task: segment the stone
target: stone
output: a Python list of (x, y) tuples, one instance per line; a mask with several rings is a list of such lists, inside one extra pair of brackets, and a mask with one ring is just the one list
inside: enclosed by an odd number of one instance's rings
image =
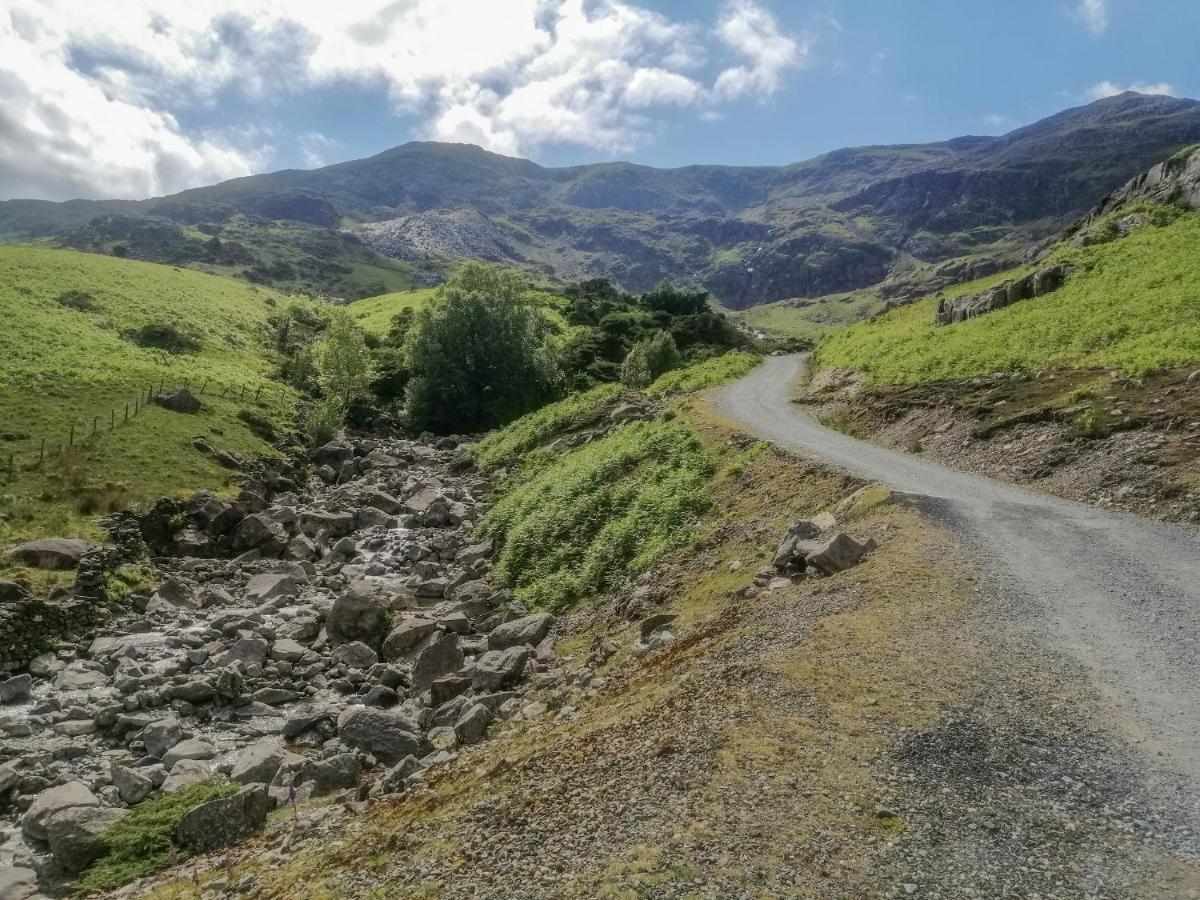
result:
[(15, 546), (8, 551), (8, 557), (15, 563), (33, 568), (55, 570), (68, 570), (77, 568), (83, 554), (93, 546), (86, 541), (77, 539), (50, 538), (27, 542)]
[(867, 544), (861, 544), (844, 533), (839, 532), (822, 542), (812, 545), (805, 550), (804, 555), (806, 566), (816, 569), (826, 575), (831, 575), (852, 567), (858, 563), (871, 547)]
[(140, 737), (149, 755), (160, 758), (172, 747), (183, 739), (182, 729), (178, 720), (173, 717), (168, 717), (151, 723), (142, 730)]
[(401, 659), (436, 630), (436, 622), (431, 619), (415, 617), (405, 617), (389, 632), (382, 645), (382, 657), (385, 661), (392, 662)]
[(192, 704), (203, 703), (213, 699), (216, 694), (214, 686), (206, 680), (198, 678), (170, 687), (169, 692), (172, 699), (182, 700)]
[(353, 459), (354, 451), (350, 445), (342, 441), (334, 440), (313, 451), (312, 457), (315, 463), (322, 465), (340, 466), (342, 462)]
[(63, 691), (78, 690), (89, 690), (103, 686), (108, 683), (108, 677), (93, 663), (77, 660), (68, 665), (58, 673), (55, 679), (55, 686)]
[(488, 559), (494, 554), (494, 544), (490, 538), (479, 543), (466, 546), (455, 555), (455, 562), (465, 567), (469, 567), (480, 561)]
[(375, 651), (365, 644), (359, 641), (355, 641), (350, 643), (341, 645), (334, 649), (331, 655), (332, 661), (336, 664), (342, 664), (352, 669), (367, 670), (378, 661), (378, 656)]
[(46, 789), (39, 793), (22, 819), (22, 830), (25, 835), (36, 840), (45, 841), (47, 837), (46, 827), (49, 821), (55, 814), (72, 807), (99, 807), (100, 801), (83, 782), (74, 781)]
[(330, 537), (342, 537), (351, 534), (355, 529), (353, 513), (347, 512), (332, 512), (320, 510), (306, 510), (299, 515), (298, 524), (301, 531), (306, 535), (314, 538), (323, 532)]
[(396, 690), (384, 684), (376, 684), (369, 689), (366, 694), (362, 694), (362, 701), (364, 705), (373, 707), (388, 708), (398, 704), (400, 697)]
[(432, 705), (436, 707), (464, 693), (471, 685), (471, 679), (457, 675), (447, 675), (433, 681), (430, 686), (431, 700)]
[(530, 645), (536, 646), (546, 635), (554, 623), (554, 616), (548, 613), (539, 613), (522, 617), (498, 626), (488, 634), (487, 643), (489, 650), (504, 650), (510, 647)]
[(280, 639), (272, 642), (269, 653), (270, 658), (277, 661), (284, 661), (292, 663), (299, 662), (307, 651), (306, 647), (296, 641), (289, 639)]
[(154, 789), (154, 784), (150, 778), (134, 769), (114, 764), (111, 768), (110, 775), (122, 801), (131, 806), (136, 805), (146, 799)]
[(264, 513), (257, 513), (244, 517), (233, 530), (230, 540), (233, 551), (239, 553), (273, 546), (286, 547), (287, 535), (283, 528)]
[(126, 812), (120, 809), (76, 806), (61, 810), (50, 817), (45, 826), (47, 843), (54, 858), (68, 873), (79, 873), (107, 851), (103, 836)]
[(677, 620), (677, 616), (673, 614), (662, 613), (650, 616), (643, 620), (639, 626), (639, 634), (642, 641), (646, 641), (656, 632), (670, 625)]
[(326, 631), (333, 645), (359, 641), (378, 651), (389, 630), (389, 617), (387, 611), (377, 599), (354, 591), (350, 591), (337, 597), (326, 619)]
[(489, 650), (477, 659), (472, 674), (472, 685), (477, 690), (490, 691), (509, 685), (519, 678), (529, 658), (529, 650), (522, 646), (499, 650)]
[(492, 710), (487, 706), (481, 703), (474, 703), (453, 726), (459, 744), (473, 744), (482, 739), (493, 716)]
[(286, 574), (265, 573), (251, 577), (247, 583), (243, 595), (245, 602), (256, 604), (283, 597), (294, 597), (299, 593), (300, 584), (293, 576)]
[(359, 499), (364, 505), (381, 511), (390, 515), (396, 515), (402, 511), (402, 504), (397, 498), (381, 490), (374, 488), (369, 488), (360, 493)]
[(260, 666), (265, 662), (271, 645), (263, 638), (242, 638), (237, 641), (226, 650), (215, 657), (213, 661), (218, 666), (227, 666), (237, 662), (240, 662), (247, 666), (255, 665)]
[(1193, 372), (1188, 376), (1187, 381), (1188, 384), (1200, 384), (1200, 370), (1196, 370), (1198, 371)]
[(217, 753), (216, 748), (210, 743), (202, 739), (188, 739), (178, 743), (168, 750), (163, 756), (163, 763), (168, 769), (173, 771), (175, 764), (182, 760), (209, 760), (214, 758)]
[(186, 387), (157, 394), (152, 398), (156, 404), (170, 411), (187, 414), (195, 414), (201, 410), (201, 402)]
[(357, 785), (361, 767), (354, 753), (341, 753), (322, 759), (310, 760), (304, 764), (297, 777), (296, 784), (313, 782), (313, 796), (326, 794), (336, 790), (351, 788)]
[(4, 900), (31, 900), (39, 895), (36, 871), (27, 868), (14, 866), (0, 866), (0, 897)]
[(403, 790), (407, 779), (421, 768), (421, 764), (415, 756), (408, 756), (387, 770), (378, 780), (378, 788), (383, 793), (393, 793)]
[(212, 767), (207, 761), (192, 759), (181, 759), (172, 768), (160, 787), (162, 793), (174, 793), (196, 784), (206, 781), (212, 777)]
[(288, 689), (268, 686), (255, 691), (252, 696), (253, 700), (272, 706), (280, 705), (296, 701), (302, 696), (299, 692)]
[(210, 850), (225, 846), (255, 832), (265, 823), (267, 815), (273, 805), (265, 785), (253, 784), (243, 788), (231, 796), (207, 802), (189, 810), (180, 821), (176, 829), (176, 839), (179, 844), (194, 851)]
[(259, 783), (270, 784), (283, 763), (287, 753), (278, 739), (267, 738), (250, 745), (238, 753), (233, 762), (229, 777), (232, 781), (242, 784)]
[(12, 677), (0, 682), (0, 704), (13, 704), (24, 703), (30, 699), (32, 691), (32, 678), (30, 674), (26, 673)]
[(430, 636), (416, 654), (413, 664), (411, 681), (414, 692), (420, 692), (428, 690), (433, 681), (443, 676), (457, 672), (464, 665), (464, 656), (456, 634), (439, 632)]
[(65, 668), (66, 663), (53, 652), (47, 652), (34, 657), (28, 664), (29, 672), (34, 676), (45, 677), (53, 675)]
[(421, 747), (421, 739), (419, 727), (415, 721), (398, 710), (384, 710), (362, 706), (355, 706), (344, 711), (338, 719), (337, 728), (339, 738), (349, 746), (372, 753), (378, 758), (385, 761), (396, 761), (410, 754), (419, 754)]

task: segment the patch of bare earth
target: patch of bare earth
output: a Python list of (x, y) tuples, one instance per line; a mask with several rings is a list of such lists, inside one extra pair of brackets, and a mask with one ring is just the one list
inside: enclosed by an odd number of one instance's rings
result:
[(894, 449), (923, 454), (954, 467), (1037, 488), (1056, 495), (1168, 521), (1200, 523), (1200, 383), (1189, 381), (1189, 368), (1138, 378), (1105, 371), (1070, 371), (905, 385), (873, 386), (845, 382), (824, 373), (814, 378), (813, 391), (797, 400), (829, 426)]
[(741, 595), (790, 522), (833, 506), (860, 483), (707, 425), (708, 436), (745, 457), (719, 480), (719, 514), (704, 539), (656, 567), (654, 583), (674, 586), (656, 611), (679, 614), (676, 639), (640, 658), (630, 652), (638, 626), (608, 614), (623, 605), (612, 601), (576, 618), (580, 632), (562, 643), (567, 672), (580, 673), (605, 632), (621, 645), (594, 678), (573, 675), (544, 691), (551, 712), (462, 753), (456, 762), (401, 799), (361, 808), (303, 813), (298, 827), (286, 814), (262, 840), (224, 856), (226, 869), (174, 874), (150, 896), (536, 898), (585, 897), (1092, 897), (1187, 896), (1197, 883), (1194, 834), (1147, 800), (1134, 774), (1136, 765), (1098, 716), (1082, 675), (1030, 652), (971, 571), (954, 538), (912, 506), (886, 502), (862, 510), (838, 527), (880, 546), (855, 568), (827, 578), (808, 578), (746, 598)]

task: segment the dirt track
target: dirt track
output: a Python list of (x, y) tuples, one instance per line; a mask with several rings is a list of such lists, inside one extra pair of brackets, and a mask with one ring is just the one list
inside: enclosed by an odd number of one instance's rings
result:
[(1154, 765), (1154, 781), (1179, 792), (1186, 807), (1200, 808), (1200, 594), (1200, 543), (1188, 530), (1052, 498), (860, 441), (823, 427), (790, 402), (790, 388), (805, 365), (802, 356), (772, 358), (715, 397), (716, 410), (747, 429), (785, 448), (802, 451), (903, 491), (935, 498), (932, 505), (976, 548), (1014, 625), (1050, 652), (1066, 652), (1084, 666), (1110, 704), (1113, 716)]

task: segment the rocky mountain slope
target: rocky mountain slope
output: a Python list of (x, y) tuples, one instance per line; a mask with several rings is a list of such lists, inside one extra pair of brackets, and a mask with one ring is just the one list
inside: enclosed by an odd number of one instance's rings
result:
[(1200, 138), (1200, 102), (1128, 93), (1056, 115), (1001, 137), (964, 137), (941, 143), (839, 150), (806, 162), (780, 167), (692, 166), (668, 171), (618, 162), (553, 170), (465, 145), (410, 143), (370, 158), (308, 171), (290, 170), (245, 178), (141, 202), (0, 203), (0, 236), (11, 241), (65, 234), (101, 215), (148, 216), (188, 224), (225, 222), (238, 215), (293, 222), (321, 230), (366, 222), (359, 235), (375, 251), (404, 260), (469, 256), (521, 264), (549, 276), (567, 280), (604, 274), (630, 290), (646, 290), (663, 277), (705, 286), (726, 305), (740, 307), (791, 297), (813, 297), (883, 284), (883, 293), (909, 293), (1010, 267), (1036, 241), (1057, 231), (1133, 175)]

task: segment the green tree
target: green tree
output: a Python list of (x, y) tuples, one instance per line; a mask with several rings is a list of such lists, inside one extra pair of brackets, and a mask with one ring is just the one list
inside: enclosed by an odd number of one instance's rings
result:
[(373, 362), (363, 331), (346, 311), (339, 309), (331, 316), (327, 336), (318, 347), (318, 383), (326, 399), (339, 404), (345, 411), (353, 403), (368, 395), (373, 374)]
[(652, 377), (645, 343), (639, 342), (630, 350), (621, 366), (621, 382), (629, 387), (642, 388), (650, 384)]
[(549, 337), (555, 327), (527, 296), (527, 285), (517, 273), (475, 263), (466, 263), (453, 275), (433, 301), (419, 311), (407, 334), (405, 347), (412, 376), (406, 390), (406, 412), (411, 426), (439, 432), (480, 431), (511, 420), (554, 396), (561, 381)]
[(673, 337), (667, 332), (659, 331), (639, 341), (631, 348), (622, 365), (621, 379), (624, 384), (633, 387), (644, 387), (664, 373), (678, 367), (681, 362), (681, 356)]

